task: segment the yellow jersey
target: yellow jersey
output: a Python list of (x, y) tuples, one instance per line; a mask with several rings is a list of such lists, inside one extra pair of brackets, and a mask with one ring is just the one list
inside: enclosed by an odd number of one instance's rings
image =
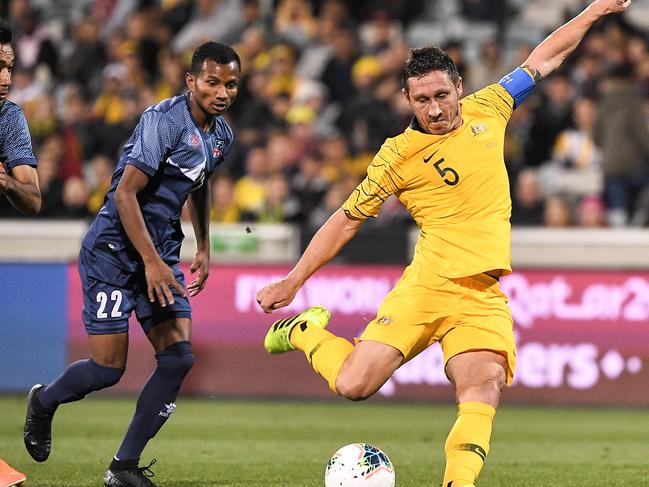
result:
[(514, 99), (501, 84), (493, 84), (459, 101), (463, 124), (446, 135), (432, 135), (416, 129), (416, 121), (400, 135), (387, 139), (368, 167), (367, 175), (342, 206), (348, 217), (359, 219), (378, 216), (381, 205), (390, 195), (395, 194), (412, 215), (420, 230), (413, 261), (444, 277), (453, 278), (469, 276), (492, 270), (501, 270), (503, 274), (510, 274), (511, 204), (508, 177), (503, 157), (505, 129), (514, 108)]

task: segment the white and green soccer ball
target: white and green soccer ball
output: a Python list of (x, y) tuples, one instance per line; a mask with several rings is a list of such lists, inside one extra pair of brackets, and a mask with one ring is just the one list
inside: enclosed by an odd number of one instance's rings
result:
[(325, 487), (395, 487), (395, 470), (387, 455), (377, 447), (364, 443), (354, 443), (342, 447), (333, 454), (327, 465), (325, 473)]

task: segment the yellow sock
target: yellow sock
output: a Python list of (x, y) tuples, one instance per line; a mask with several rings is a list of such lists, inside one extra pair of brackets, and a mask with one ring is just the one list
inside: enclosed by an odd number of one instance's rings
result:
[(460, 487), (473, 484), (477, 478), (483, 465), (489, 450), (489, 446), (495, 413), (495, 409), (488, 404), (477, 402), (467, 402), (459, 404), (456, 422), (450, 432), (445, 444), (446, 464), (443, 487)]
[(295, 348), (304, 352), (313, 369), (327, 381), (329, 386), (332, 391), (337, 393), (336, 386), (336, 379), (345, 360), (353, 350), (354, 346), (348, 341), (343, 338), (337, 336), (328, 331), (317, 326), (308, 325), (298, 325), (291, 331), (290, 340)]

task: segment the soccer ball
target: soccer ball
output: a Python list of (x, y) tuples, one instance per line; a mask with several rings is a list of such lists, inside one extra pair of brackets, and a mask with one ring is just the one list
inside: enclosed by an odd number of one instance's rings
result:
[(363, 443), (355, 443), (344, 446), (335, 452), (327, 464), (325, 475), (325, 487), (395, 487), (395, 472), (392, 464), (387, 455), (377, 447)]

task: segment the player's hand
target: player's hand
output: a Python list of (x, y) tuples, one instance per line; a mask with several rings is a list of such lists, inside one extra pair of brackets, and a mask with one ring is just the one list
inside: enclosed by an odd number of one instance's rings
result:
[(0, 164), (0, 194), (4, 194), (6, 191), (6, 187), (7, 189), (9, 175), (8, 175), (4, 164)]
[(149, 301), (153, 303), (156, 297), (162, 307), (166, 307), (169, 304), (173, 304), (174, 300), (171, 288), (175, 288), (181, 296), (186, 297), (186, 292), (182, 285), (176, 280), (172, 268), (170, 267), (160, 259), (158, 260), (145, 266), (145, 275), (147, 283), (147, 288)]
[(198, 272), (195, 278), (188, 286), (189, 295), (193, 297), (199, 293), (204, 287), (205, 282), (209, 275), (209, 265), (210, 257), (208, 251), (197, 251), (190, 267), (190, 273), (193, 274)]
[(274, 310), (284, 307), (290, 304), (298, 290), (299, 286), (295, 284), (287, 278), (284, 278), (267, 285), (257, 292), (256, 299), (259, 305), (265, 313), (270, 313)]
[(631, 3), (631, 0), (596, 0), (591, 4), (591, 8), (596, 8), (602, 16), (610, 14), (621, 13), (625, 11)]

